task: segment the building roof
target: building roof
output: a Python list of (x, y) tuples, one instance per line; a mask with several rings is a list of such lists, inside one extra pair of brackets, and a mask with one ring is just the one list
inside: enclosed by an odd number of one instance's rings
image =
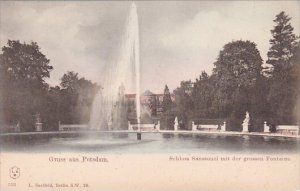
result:
[(147, 90), (141, 95), (145, 96), (149, 96), (156, 95), (149, 90)]
[[(146, 92), (141, 95), (142, 96), (157, 96), (162, 97), (165, 95), (161, 93), (162, 94), (155, 94), (149, 91), (149, 92), (146, 93)], [(128, 98), (135, 98), (136, 94), (125, 94), (125, 97)], [(171, 94), (171, 97), (173, 98), (176, 96), (173, 94)]]

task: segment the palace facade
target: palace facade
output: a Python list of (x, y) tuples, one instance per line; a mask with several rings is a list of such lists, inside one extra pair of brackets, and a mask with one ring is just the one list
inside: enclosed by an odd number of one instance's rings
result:
[[(162, 114), (163, 110), (162, 106), (163, 98), (164, 94), (155, 94), (148, 90), (141, 95), (140, 100), (141, 107), (142, 113), (147, 113), (151, 116), (159, 116)], [(125, 102), (127, 103), (128, 109), (128, 115), (131, 116), (131, 115), (136, 116), (136, 94), (125, 94)], [(172, 101), (176, 100), (175, 99), (174, 95), (172, 93), (171, 96)]]

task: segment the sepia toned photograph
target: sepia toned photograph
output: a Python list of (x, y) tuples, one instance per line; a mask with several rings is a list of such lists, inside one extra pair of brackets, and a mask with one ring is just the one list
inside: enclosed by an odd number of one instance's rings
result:
[[(300, 127), (300, 1), (0, 1), (0, 176), (0, 190), (195, 190), (300, 190)], [(241, 177), (233, 180), (228, 177)], [(98, 179), (105, 176), (102, 182)], [(219, 174), (221, 168), (224, 172)]]

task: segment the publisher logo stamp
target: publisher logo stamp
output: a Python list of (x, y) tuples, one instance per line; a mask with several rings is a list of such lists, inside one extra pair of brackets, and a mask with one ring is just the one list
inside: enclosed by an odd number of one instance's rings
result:
[(16, 179), (20, 177), (20, 168), (19, 168), (15, 166), (14, 166), (10, 168), (9, 172), (10, 176), (12, 179)]

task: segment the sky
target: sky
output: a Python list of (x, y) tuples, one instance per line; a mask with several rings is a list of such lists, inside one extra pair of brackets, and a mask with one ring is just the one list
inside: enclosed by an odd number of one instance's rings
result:
[[(141, 91), (150, 90), (156, 93), (162, 93), (166, 83), (171, 90), (179, 86), (181, 80), (196, 80), (204, 69), (210, 74), (220, 51), (226, 43), (236, 40), (249, 40), (255, 42), (265, 63), (267, 52), (270, 46), (269, 41), (271, 37), (270, 31), (274, 25), (273, 21), (279, 12), (284, 11), (292, 18), (291, 23), (295, 30), (295, 34), (299, 35), (300, 21), (300, 1), (159, 1), (136, 1), (139, 22), (141, 66)], [(59, 85), (61, 76), (68, 71), (78, 72), (80, 76), (100, 84), (105, 73), (105, 68), (112, 66), (118, 60), (123, 35), (126, 29), (126, 21), (132, 1), (85, 1), (13, 1), (5, 2), (0, 0), (0, 47), (5, 46), (8, 39), (29, 43), (32, 41), (37, 42), (41, 49), (42, 53), (46, 55), (54, 69), (51, 71), (50, 78), (46, 80), (50, 85)]]

